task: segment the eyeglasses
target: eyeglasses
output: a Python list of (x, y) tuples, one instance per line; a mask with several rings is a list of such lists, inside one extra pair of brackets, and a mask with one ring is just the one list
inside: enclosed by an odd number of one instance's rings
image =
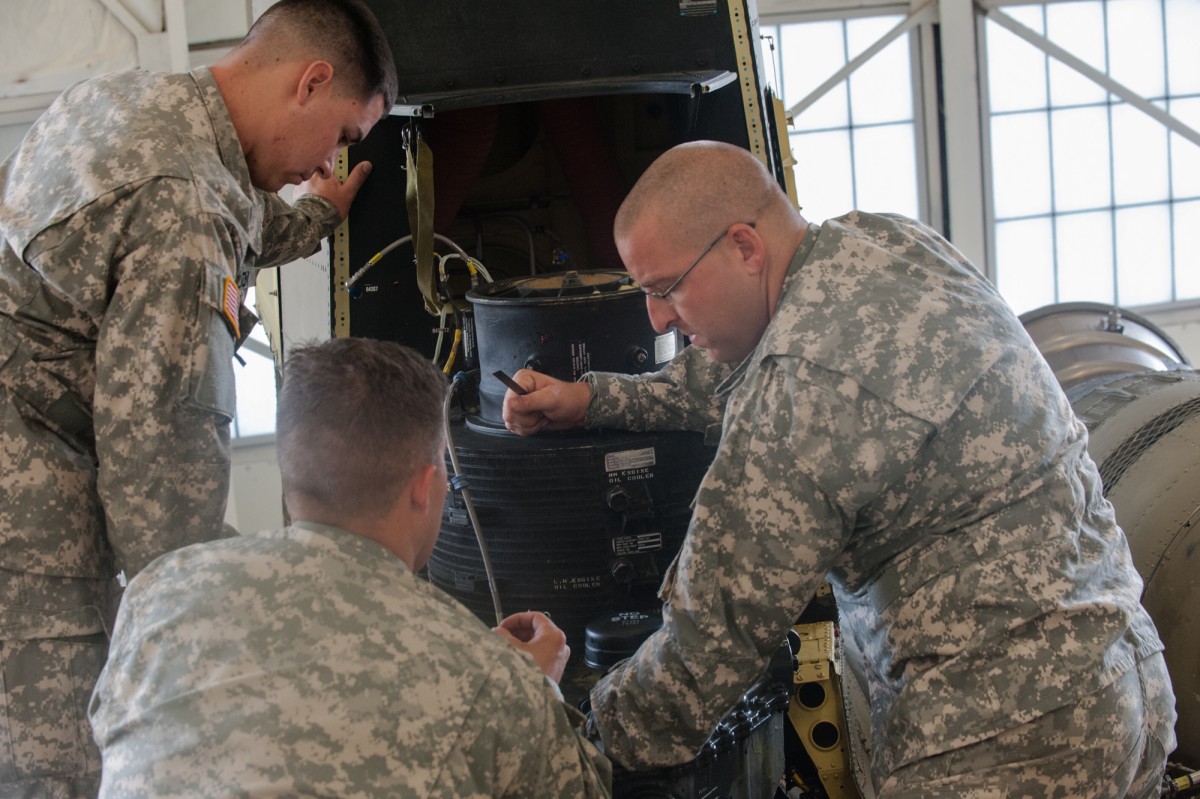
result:
[[(665, 301), (669, 296), (698, 264), (702, 261), (731, 230), (732, 225), (730, 225), (708, 244), (695, 260), (665, 289), (661, 291), (642, 290), (646, 296)], [(754, 222), (744, 223), (752, 228), (756, 226)]]

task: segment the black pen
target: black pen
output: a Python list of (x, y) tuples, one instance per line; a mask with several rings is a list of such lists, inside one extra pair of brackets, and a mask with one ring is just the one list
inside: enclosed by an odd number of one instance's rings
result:
[(528, 392), (511, 377), (501, 370), (497, 370), (493, 372), (494, 376), (510, 389), (519, 395), (526, 395)]

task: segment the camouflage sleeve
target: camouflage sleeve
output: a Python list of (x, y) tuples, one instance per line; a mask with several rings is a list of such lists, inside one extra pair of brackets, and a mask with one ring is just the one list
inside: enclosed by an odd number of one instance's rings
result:
[(568, 709), (557, 697), (533, 664), (521, 662), (512, 669), (498, 667), (471, 704), (472, 712), (465, 725), (479, 729), (472, 751), (457, 751), (456, 757), (464, 757), (469, 777), (460, 785), (453, 764), (448, 764), (441, 777), (450, 784), (439, 785), (447, 797), (468, 795), (470, 786), (494, 786), (494, 796), (532, 796), (569, 799), (606, 799), (611, 796), (611, 763), (578, 732)]
[(119, 564), (130, 578), (157, 555), (191, 543), (221, 537), (230, 470), (230, 424), (236, 407), (231, 358), (235, 344), (234, 325), (225, 315), (232, 302), (232, 319), (236, 319), (237, 295), (229, 264), (237, 262), (230, 233), (217, 219), (203, 216), (180, 219), (138, 241), (129, 242), (126, 256), (112, 270), (112, 295), (97, 338), (94, 410), (99, 494), (105, 510), (107, 534)]
[(593, 428), (604, 427), (632, 430), (680, 430), (705, 431), (708, 427), (721, 421), (724, 408), (723, 398), (715, 396), (716, 387), (730, 374), (730, 367), (713, 361), (702, 349), (688, 346), (660, 371), (639, 375), (628, 375), (599, 372), (588, 373), (585, 378), (592, 386), (592, 396), (587, 412), (586, 425)]
[(262, 235), (262, 250), (254, 266), (261, 268), (278, 266), (312, 254), (320, 248), (321, 239), (332, 234), (341, 221), (339, 213), (332, 202), (314, 195), (303, 195), (290, 205), (277, 195), (267, 193)]
[(719, 451), (698, 492), (691, 525), (675, 566), (663, 582), (664, 626), (631, 658), (604, 678), (590, 694), (594, 718), (609, 756), (631, 769), (672, 765), (692, 759), (712, 730), (760, 674), (859, 523), (855, 514), (883, 484), (901, 475), (929, 431), (889, 404), (879, 401), (848, 380), (779, 357), (764, 364), (751, 385), (742, 387), (730, 401), (725, 434)]

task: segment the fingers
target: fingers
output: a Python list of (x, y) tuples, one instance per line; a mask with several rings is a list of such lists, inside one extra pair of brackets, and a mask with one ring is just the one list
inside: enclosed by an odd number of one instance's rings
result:
[(506, 427), (512, 432), (522, 436), (534, 435), (544, 429), (550, 420), (543, 412), (535, 407), (530, 407), (534, 404), (526, 401), (528, 397), (516, 395), (512, 390), (506, 392), (502, 410), (502, 417)]
[(523, 387), (528, 392), (533, 392), (540, 388), (553, 382), (558, 382), (553, 378), (549, 377), (533, 370), (523, 368), (517, 371), (513, 377), (514, 381)]
[(500, 628), (523, 642), (529, 642), (541, 637), (552, 636), (554, 632), (562, 633), (546, 614), (535, 611), (527, 611), (508, 616), (500, 623)]
[(371, 171), (371, 162), (364, 161), (357, 164), (343, 182), (335, 176), (323, 177), (319, 174), (315, 174), (306, 181), (300, 184), (297, 191), (298, 194), (310, 194), (319, 196), (333, 203), (343, 219), (348, 215), (352, 202)]
[(534, 630), (533, 625), (524, 617), (528, 614), (514, 614), (503, 619), (498, 627), (493, 629), (501, 631), (510, 637), (515, 638), (520, 641), (525, 642), (532, 638)]
[(507, 617), (493, 630), (515, 648), (532, 656), (542, 672), (556, 682), (560, 680), (570, 655), (570, 649), (566, 644), (565, 634), (545, 615), (532, 610)]
[(523, 642), (507, 630), (500, 627), (493, 627), (492, 631), (500, 637), (515, 646)]
[(525, 389), (526, 394), (520, 395), (510, 389), (506, 391), (502, 408), (502, 417), (508, 430), (523, 436), (535, 434), (544, 429), (551, 420), (546, 411), (552, 411), (552, 397), (544, 389), (559, 381), (528, 369), (520, 369), (513, 376), (513, 380)]
[(534, 371), (521, 369), (512, 378), (528, 392), (521, 396), (510, 389), (505, 395), (502, 411), (502, 417), (508, 429), (520, 435), (529, 435), (545, 430), (562, 430), (582, 426), (585, 421), (587, 407), (590, 400), (590, 386), (586, 383), (563, 381)]
[(356, 165), (343, 183), (344, 190), (348, 192), (349, 200), (352, 201), (370, 173), (372, 168), (371, 162), (367, 161), (362, 161)]

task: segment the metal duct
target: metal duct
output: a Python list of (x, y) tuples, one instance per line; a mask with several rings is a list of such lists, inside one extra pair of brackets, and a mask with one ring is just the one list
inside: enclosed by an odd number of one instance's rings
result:
[(1150, 321), (1114, 306), (1082, 302), (1046, 306), (1020, 315), (1021, 321), (1064, 388), (1104, 375), (1146, 371), (1167, 371), (1191, 364), (1169, 336)]

